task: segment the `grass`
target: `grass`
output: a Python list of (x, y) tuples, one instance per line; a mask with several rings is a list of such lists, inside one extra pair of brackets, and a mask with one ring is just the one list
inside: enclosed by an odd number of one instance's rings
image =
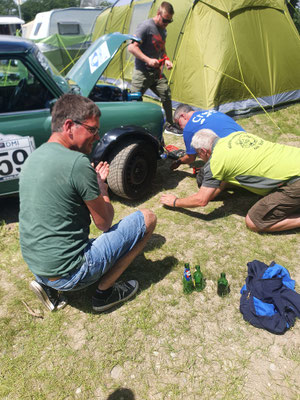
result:
[[(115, 222), (137, 208), (151, 208), (158, 217), (157, 228), (143, 254), (139, 255), (124, 275), (123, 279), (136, 278), (140, 283), (140, 290), (135, 298), (110, 312), (99, 315), (92, 312), (90, 298), (91, 290), (69, 294), (69, 306), (57, 313), (48, 313), (28, 288), (32, 276), (21, 256), (18, 238), (18, 203), (16, 199), (0, 199), (0, 302), (0, 398), (10, 400), (44, 399), (51, 400), (95, 399), (106, 400), (119, 399), (152, 400), (209, 400), (213, 399), (232, 400), (268, 400), (277, 399), (299, 400), (300, 386), (299, 368), (300, 362), (300, 322), (280, 337), (255, 328), (244, 321), (239, 311), (240, 290), (246, 278), (247, 262), (257, 259), (269, 264), (273, 260), (287, 267), (296, 283), (296, 290), (300, 293), (299, 246), (299, 230), (284, 233), (259, 235), (247, 230), (244, 223), (246, 212), (257, 198), (252, 194), (230, 194), (211, 203), (206, 208), (175, 211), (162, 207), (159, 202), (160, 194), (165, 191), (184, 196), (196, 190), (196, 183), (188, 166), (183, 166), (171, 173), (169, 169), (170, 161), (160, 160), (151, 195), (143, 202), (134, 204), (114, 198)], [(272, 119), (280, 126), (281, 132), (263, 113), (239, 121), (246, 130), (273, 141), (300, 146), (300, 104), (271, 113)], [(184, 262), (201, 265), (207, 284), (203, 292), (183, 296), (181, 280)], [(216, 281), (222, 271), (226, 272), (231, 288), (231, 294), (225, 298), (218, 298)], [(166, 135), (166, 142), (184, 148), (182, 138)], [(22, 301), (26, 302), (42, 319), (29, 314)], [(92, 224), (91, 235), (96, 236), (98, 231)]]

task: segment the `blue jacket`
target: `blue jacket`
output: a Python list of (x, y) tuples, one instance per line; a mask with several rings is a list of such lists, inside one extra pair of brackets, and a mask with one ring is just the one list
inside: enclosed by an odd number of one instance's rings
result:
[(246, 279), (246, 284), (241, 288), (240, 310), (245, 320), (249, 322), (256, 327), (265, 329), (272, 333), (283, 334), (286, 330), (294, 325), (296, 317), (300, 318), (300, 295), (294, 291), (295, 285), (295, 281), (291, 279), (287, 269), (273, 262), (269, 266), (259, 261), (255, 260), (248, 263), (248, 275)]

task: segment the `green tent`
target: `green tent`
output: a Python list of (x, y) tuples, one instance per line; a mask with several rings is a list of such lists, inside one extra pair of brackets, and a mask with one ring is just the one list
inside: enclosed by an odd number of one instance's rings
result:
[(54, 34), (45, 38), (32, 41), (36, 42), (39, 48), (56, 68), (59, 71), (64, 75), (67, 73), (78, 60), (84, 52), (91, 44), (91, 34), (85, 35), (64, 35)]
[[(174, 22), (168, 26), (167, 49), (168, 56), (173, 60), (174, 67), (171, 72), (164, 71), (171, 87), (173, 103), (184, 102), (201, 109), (215, 108), (220, 111), (235, 114), (246, 112), (263, 106), (268, 108), (300, 99), (300, 39), (299, 34), (291, 18), (284, 0), (170, 0), (175, 10)], [(95, 24), (92, 41), (104, 34), (115, 31), (134, 33), (137, 25), (143, 20), (154, 16), (161, 1), (137, 0), (119, 0), (99, 15)], [(108, 70), (107, 78), (130, 81), (134, 60), (126, 49)], [(123, 67), (124, 73), (120, 73)]]

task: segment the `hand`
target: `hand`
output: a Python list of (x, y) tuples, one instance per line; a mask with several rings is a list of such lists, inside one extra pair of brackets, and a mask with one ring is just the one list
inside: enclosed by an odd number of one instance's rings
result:
[(104, 181), (107, 179), (109, 172), (109, 164), (105, 161), (106, 162), (100, 161), (98, 165), (96, 166), (95, 170), (97, 174), (98, 177), (98, 174), (100, 178), (103, 182)]
[(180, 159), (176, 159), (178, 160), (173, 161), (170, 167), (171, 170), (177, 169), (182, 163)]
[(160, 64), (158, 60), (157, 59), (149, 58), (147, 64), (149, 67), (154, 68), (159, 68), (160, 66)]
[(164, 205), (171, 207), (173, 207), (175, 199), (178, 197), (170, 193), (168, 194), (163, 194), (160, 199), (160, 202)]
[(109, 172), (109, 164), (105, 161), (106, 162), (101, 161), (96, 167), (95, 170), (97, 174), (97, 179), (99, 187), (100, 190), (102, 195), (107, 195), (108, 191), (108, 186), (105, 182), (108, 176)]
[(173, 68), (173, 64), (170, 60), (166, 60), (165, 63), (166, 68), (169, 70)]

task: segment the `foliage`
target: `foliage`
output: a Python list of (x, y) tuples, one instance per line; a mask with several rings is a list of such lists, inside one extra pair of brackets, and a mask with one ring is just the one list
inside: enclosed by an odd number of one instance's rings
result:
[(0, 5), (0, 15), (17, 15), (17, 7), (15, 2), (13, 1), (15, 0), (1, 0)]
[(300, 4), (298, 0), (289, 0), (287, 4), (289, 12), (300, 34), (300, 8), (299, 10)]
[(81, 0), (80, 7), (100, 7), (102, 8), (110, 6), (114, 3), (114, 1), (110, 1), (94, 0)]
[(80, 0), (28, 0), (21, 5), (22, 18), (27, 22), (28, 22), (34, 19), (36, 14), (38, 13), (60, 8), (78, 7), (80, 3)]

